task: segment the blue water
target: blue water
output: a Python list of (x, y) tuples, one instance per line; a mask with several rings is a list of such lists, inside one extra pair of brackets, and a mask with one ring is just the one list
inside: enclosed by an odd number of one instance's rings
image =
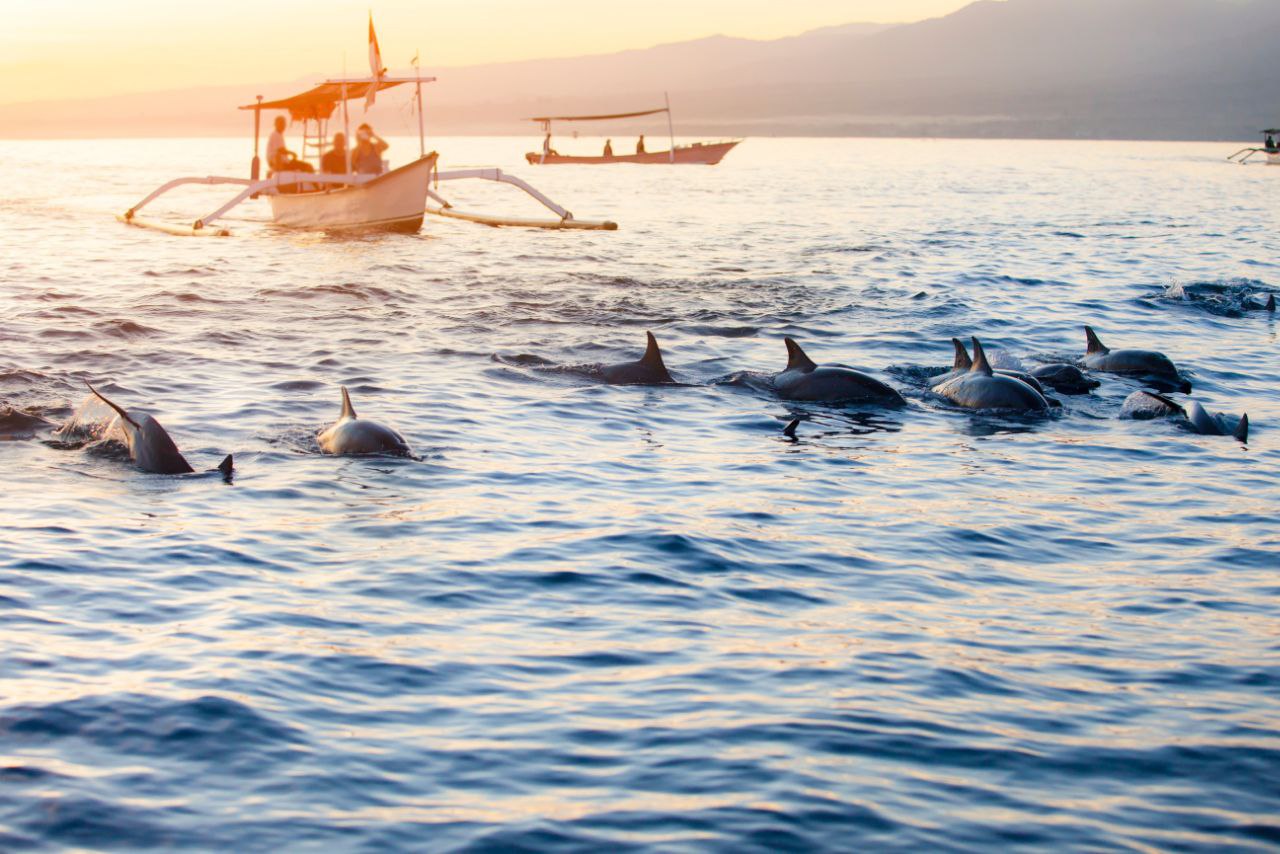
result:
[[(750, 139), (718, 168), (520, 166), (527, 140), (437, 139), (447, 165), (498, 164), (531, 179), (580, 216), (617, 219), (618, 233), (545, 233), (430, 220), (419, 235), (342, 238), (275, 232), (258, 206), (235, 214), (232, 239), (182, 239), (120, 226), (111, 217), (175, 174), (243, 173), (243, 140), (0, 143), (0, 402), (58, 421), (71, 414), (91, 381), (160, 419), (198, 470), (235, 453), (236, 477), (145, 475), (117, 459), (46, 445), (47, 435), (0, 442), (0, 850), (419, 850), (1260, 850), (1280, 846), (1280, 404), (1276, 317), (1241, 306), (1280, 287), (1279, 169), (1226, 165), (1231, 145)], [(951, 362), (950, 337), (971, 335), (1024, 364), (1082, 355), (1086, 321), (1111, 345), (1160, 348), (1180, 366), (1209, 410), (1251, 415), (1250, 443), (1117, 416), (1134, 383), (1114, 377), (1045, 418), (960, 413), (923, 394), (922, 377)], [(790, 334), (818, 360), (862, 367), (902, 389), (910, 405), (901, 412), (782, 402), (748, 386), (715, 384), (735, 372), (780, 370)], [(337, 416), (342, 383), (361, 412), (401, 430), (417, 459), (339, 459), (318, 455), (313, 434)], [(647, 328), (657, 333), (680, 388), (608, 387), (558, 367), (638, 358)], [(533, 212), (510, 189), (443, 187), (462, 207)], [(159, 206), (190, 221), (222, 198), (201, 189)], [(795, 444), (780, 431), (802, 418)]]

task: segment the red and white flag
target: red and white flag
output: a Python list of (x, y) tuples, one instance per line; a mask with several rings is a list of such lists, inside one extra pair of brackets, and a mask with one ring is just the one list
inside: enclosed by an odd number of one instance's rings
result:
[(365, 111), (374, 105), (376, 92), (381, 81), (386, 73), (386, 68), (382, 64), (382, 60), (374, 26), (371, 11), (369, 17), (369, 59), (372, 82), (366, 98)]

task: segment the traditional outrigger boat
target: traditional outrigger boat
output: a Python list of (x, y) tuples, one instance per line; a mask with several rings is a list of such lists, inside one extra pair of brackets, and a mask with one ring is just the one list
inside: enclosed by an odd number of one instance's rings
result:
[[(228, 236), (229, 230), (216, 223), (241, 204), (263, 196), (269, 200), (273, 221), (280, 226), (327, 231), (377, 229), (413, 232), (420, 228), (426, 213), (485, 225), (557, 229), (616, 230), (617, 225), (610, 221), (577, 220), (573, 214), (521, 179), (496, 168), (439, 171), (437, 152), (426, 152), (421, 85), (435, 81), (435, 77), (389, 77), (379, 71), (367, 78), (332, 79), (292, 97), (265, 102), (260, 95), (255, 103), (239, 107), (254, 112), (254, 151), (249, 178), (217, 176), (179, 178), (165, 183), (116, 218), (125, 223), (181, 235)], [(351, 140), (347, 102), (410, 82), (414, 85), (418, 112), (419, 154), (416, 160), (377, 175), (299, 170), (277, 171), (262, 179), (259, 149), (262, 112), (280, 110), (303, 122), (303, 144), (298, 161), (318, 164), (328, 138), (328, 123), (340, 105), (346, 138)], [(555, 218), (505, 217), (457, 210), (437, 192), (440, 183), (468, 179), (486, 180), (508, 184), (523, 190), (555, 214)], [(214, 211), (185, 225), (140, 218), (138, 213), (157, 198), (177, 188), (192, 185), (229, 185), (241, 187), (238, 193)]]
[(1242, 164), (1248, 163), (1250, 159), (1259, 154), (1265, 154), (1267, 165), (1280, 165), (1280, 145), (1276, 141), (1280, 133), (1280, 129), (1273, 128), (1261, 131), (1265, 141), (1263, 147), (1249, 147), (1241, 149), (1227, 159)]
[[(661, 108), (603, 115), (534, 117), (529, 120), (540, 124), (544, 136), (542, 152), (528, 152), (525, 157), (530, 165), (633, 163), (638, 164), (685, 164), (716, 165), (735, 147), (743, 141), (739, 139), (711, 142), (699, 142), (679, 146), (675, 144), (673, 123), (669, 99), (664, 93), (665, 106)], [(571, 123), (609, 121), (649, 116), (666, 113), (670, 143), (669, 150), (628, 154), (576, 155), (563, 155), (551, 149), (552, 125), (555, 121)]]

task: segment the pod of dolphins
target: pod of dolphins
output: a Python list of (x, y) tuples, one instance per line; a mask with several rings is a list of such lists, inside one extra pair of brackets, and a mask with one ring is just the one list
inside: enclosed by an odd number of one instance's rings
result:
[[(959, 339), (953, 338), (954, 360), (952, 369), (928, 380), (931, 393), (962, 409), (1038, 413), (1062, 405), (1046, 394), (1046, 387), (1067, 395), (1087, 394), (1101, 384), (1075, 365), (1058, 363), (1041, 366), (1030, 372), (993, 368), (979, 339), (972, 338), (973, 358)], [(1158, 351), (1106, 348), (1092, 328), (1085, 326), (1087, 350), (1081, 362), (1089, 371), (1135, 378), (1152, 389), (1136, 391), (1125, 401), (1120, 417), (1132, 419), (1178, 418), (1190, 431), (1206, 435), (1228, 435), (1247, 442), (1249, 426), (1247, 413), (1233, 423), (1230, 416), (1210, 413), (1196, 400), (1183, 405), (1166, 395), (1171, 392), (1191, 393), (1191, 386), (1168, 357)], [(789, 358), (784, 369), (767, 377), (774, 394), (787, 401), (853, 403), (897, 408), (907, 405), (902, 393), (878, 379), (846, 366), (816, 364), (791, 337), (784, 340)], [(160, 474), (187, 474), (195, 472), (166, 431), (152, 415), (123, 408), (89, 384), (91, 395), (112, 409), (116, 416), (105, 426), (77, 413), (53, 433), (60, 439), (83, 437), (118, 440), (127, 450), (130, 460), (142, 471)], [(410, 455), (409, 445), (399, 431), (357, 415), (346, 387), (341, 388), (341, 414), (315, 437), (321, 453), (333, 455)], [(666, 365), (657, 341), (650, 331), (644, 355), (636, 361), (600, 366), (596, 376), (613, 385), (655, 385), (676, 384)], [(229, 479), (233, 470), (233, 457), (228, 454), (216, 469)], [(792, 420), (783, 433), (795, 440), (799, 421)]]

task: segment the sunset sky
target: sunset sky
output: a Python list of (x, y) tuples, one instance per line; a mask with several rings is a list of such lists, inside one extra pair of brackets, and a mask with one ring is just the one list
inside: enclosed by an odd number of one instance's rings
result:
[(149, 0), (44, 0), (12, 4), (0, 33), (0, 104), (212, 85), (292, 80), (309, 74), (341, 72), (344, 54), (349, 71), (367, 69), (365, 19), (371, 5), (387, 66), (404, 67), (419, 47), (424, 68), (616, 51), (719, 34), (761, 39), (784, 37), (823, 26), (862, 21), (911, 21), (946, 14), (967, 4), (969, 0), (648, 0), (641, 2), (604, 2), (600, 0), (376, 0), (221, 0), (215, 4)]

